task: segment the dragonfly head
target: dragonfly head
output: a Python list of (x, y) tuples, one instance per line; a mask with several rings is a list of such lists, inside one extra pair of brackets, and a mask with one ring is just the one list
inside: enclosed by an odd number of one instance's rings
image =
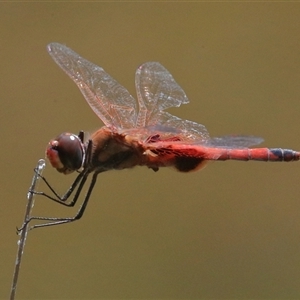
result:
[(83, 164), (85, 156), (85, 148), (82, 140), (77, 135), (69, 133), (63, 133), (51, 141), (50, 141), (47, 147), (46, 151), (46, 155), (52, 166), (57, 169), (58, 172), (66, 174), (69, 174), (81, 168)]

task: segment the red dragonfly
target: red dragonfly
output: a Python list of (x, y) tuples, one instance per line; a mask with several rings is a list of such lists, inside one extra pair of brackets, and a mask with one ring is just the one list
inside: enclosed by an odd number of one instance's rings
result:
[[(47, 48), (48, 52), (55, 61), (77, 85), (88, 103), (92, 109), (105, 125), (97, 131), (85, 142), (83, 131), (77, 135), (65, 132), (49, 142), (46, 154), (52, 166), (62, 173), (68, 174), (78, 170), (79, 174), (67, 193), (61, 197), (48, 185), (55, 197), (40, 193), (55, 201), (67, 206), (74, 206), (85, 183), (89, 174), (94, 173), (83, 203), (75, 217), (67, 218), (45, 218), (53, 222), (33, 226), (38, 227), (67, 223), (80, 219), (84, 212), (99, 173), (113, 169), (119, 170), (136, 166), (145, 166), (157, 172), (160, 167), (171, 166), (182, 172), (187, 172), (201, 169), (210, 160), (227, 160), (231, 159), (245, 161), (251, 160), (266, 161), (297, 161), (300, 157), (300, 152), (292, 150), (277, 148), (247, 148), (262, 142), (263, 138), (252, 136), (227, 136), (211, 138), (205, 126), (192, 121), (184, 120), (165, 111), (171, 107), (178, 107), (189, 102), (185, 93), (175, 81), (170, 73), (158, 62), (146, 62), (136, 70), (135, 81), (137, 96), (137, 103), (127, 90), (116, 81), (100, 67), (83, 58), (66, 46), (56, 43), (50, 43)], [(75, 196), (71, 202), (65, 202), (76, 188)]]

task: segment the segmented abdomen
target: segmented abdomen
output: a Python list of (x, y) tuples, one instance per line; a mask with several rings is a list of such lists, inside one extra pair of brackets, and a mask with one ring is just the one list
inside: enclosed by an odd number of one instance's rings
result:
[(250, 160), (282, 162), (281, 161), (289, 162), (292, 161), (298, 161), (300, 158), (300, 152), (288, 149), (276, 148), (247, 148), (245, 149), (220, 149), (222, 153), (216, 160), (230, 160), (228, 159), (237, 160), (241, 160), (246, 161)]

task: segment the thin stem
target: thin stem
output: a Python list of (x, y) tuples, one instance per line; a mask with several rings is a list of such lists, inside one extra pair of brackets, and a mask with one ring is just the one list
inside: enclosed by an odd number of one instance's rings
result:
[(37, 164), (32, 181), (27, 197), (28, 200), (25, 212), (24, 223), (23, 221), (22, 229), (19, 234), (20, 238), (18, 242), (18, 248), (16, 257), (15, 266), (12, 284), (10, 296), (10, 300), (14, 300), (15, 298), (17, 283), (19, 275), (20, 268), (22, 256), (24, 252), (24, 249), (28, 231), (29, 230), (28, 221), (30, 218), (31, 211), (34, 205), (34, 192), (39, 180), (42, 173), (45, 167), (45, 160), (41, 159), (40, 159)]

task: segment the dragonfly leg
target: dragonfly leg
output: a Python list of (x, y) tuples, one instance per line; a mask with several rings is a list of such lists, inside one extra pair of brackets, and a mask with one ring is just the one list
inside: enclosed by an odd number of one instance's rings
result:
[[(74, 206), (71, 204), (66, 202), (72, 193), (76, 188), (78, 184), (82, 181), (85, 176), (87, 176), (86, 172), (82, 171), (76, 178), (70, 187), (64, 195), (60, 196), (53, 188), (46, 179), (46, 178), (40, 175), (38, 175), (44, 182), (48, 187), (54, 195), (56, 197), (53, 197), (49, 195), (44, 192), (32, 191), (28, 191), (36, 195), (39, 195), (44, 196), (51, 200), (66, 206)], [(73, 203), (74, 199), (70, 202)]]
[[(34, 217), (36, 216), (31, 217), (23, 224), (21, 228), (17, 229), (18, 233), (19, 232), (30, 222), (34, 220), (42, 221), (50, 221), (48, 222), (34, 225), (30, 227), (30, 231), (31, 230), (35, 228), (38, 228), (57, 225), (69, 223), (78, 220), (83, 216), (91, 194), (97, 179), (97, 177), (100, 172), (96, 172), (98, 173), (94, 173), (91, 182), (84, 200), (78, 211), (76, 215), (72, 217), (61, 218), (57, 217)], [(71, 203), (74, 205), (76, 202), (80, 194), (82, 188), (87, 178), (87, 174), (86, 176), (82, 178), (82, 180), (74, 197), (74, 198)]]

